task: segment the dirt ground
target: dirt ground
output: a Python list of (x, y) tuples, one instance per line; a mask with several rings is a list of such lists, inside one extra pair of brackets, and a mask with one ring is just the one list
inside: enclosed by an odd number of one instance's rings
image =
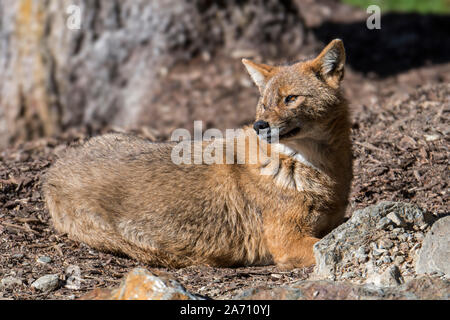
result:
[[(449, 162), (450, 58), (444, 56), (450, 28), (441, 29), (437, 37), (431, 36), (411, 53), (411, 47), (418, 43), (404, 40), (405, 46), (394, 45), (381, 35), (376, 36), (385, 50), (370, 51), (364, 34), (349, 34), (348, 25), (362, 23), (363, 13), (340, 4), (332, 18), (326, 9), (316, 7), (309, 1), (304, 1), (305, 17), (320, 41), (326, 42), (333, 34), (333, 30), (349, 44), (349, 65), (343, 87), (351, 103), (353, 127), (354, 178), (348, 215), (354, 210), (384, 200), (402, 201), (415, 203), (436, 215), (448, 215), (449, 197)], [(0, 279), (9, 276), (22, 279), (23, 284), (2, 290), (0, 298), (15, 299), (73, 299), (81, 296), (95, 287), (115, 287), (125, 273), (137, 266), (149, 267), (130, 259), (96, 251), (83, 244), (76, 243), (54, 231), (41, 196), (40, 184), (42, 176), (54, 161), (57, 153), (68, 145), (81, 142), (97, 132), (85, 128), (67, 132), (59, 137), (37, 140), (14, 146), (0, 152)], [(251, 122), (258, 91), (242, 77), (242, 73), (225, 73), (226, 69), (235, 70), (242, 68), (239, 61), (219, 56), (213, 58), (216, 64), (205, 67), (202, 59), (187, 66), (176, 69), (167, 75), (166, 85), (180, 90), (175, 96), (163, 95), (158, 103), (163, 106), (170, 99), (178, 99), (174, 102), (186, 105), (187, 89), (190, 97), (198, 97), (197, 108), (189, 109), (183, 123), (170, 123), (164, 132), (145, 127), (135, 132), (153, 140), (166, 140), (174, 127), (192, 125), (193, 119), (221, 118), (224, 129)], [(241, 290), (261, 285), (285, 284), (307, 278), (313, 269), (298, 269), (287, 272), (270, 267), (230, 268), (191, 267), (177, 270), (161, 269), (172, 274), (191, 292), (214, 298), (229, 298)], [(49, 293), (40, 293), (29, 287), (33, 281), (46, 274), (58, 274), (63, 281), (66, 268), (72, 265), (80, 267), (82, 283), (78, 291), (63, 286)], [(421, 40), (427, 28), (441, 28), (443, 23), (440, 19), (422, 18), (422, 29), (412, 30), (411, 34)], [(389, 27), (403, 33), (404, 23), (388, 17)], [(207, 107), (213, 103), (224, 106), (224, 111), (217, 115)], [(435, 55), (431, 47), (436, 45), (441, 36), (443, 51)], [(51, 257), (51, 263), (41, 263), (36, 260), (41, 256)], [(389, 57), (381, 54), (391, 49), (391, 61), (383, 63)], [(238, 110), (229, 109), (234, 105), (240, 105)], [(181, 85), (187, 80), (191, 86)], [(115, 130), (111, 128), (101, 132)]]

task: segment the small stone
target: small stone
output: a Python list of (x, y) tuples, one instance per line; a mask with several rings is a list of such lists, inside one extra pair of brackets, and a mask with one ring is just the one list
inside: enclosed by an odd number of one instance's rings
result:
[(19, 286), (22, 285), (22, 280), (18, 278), (10, 276), (3, 278), (0, 282), (0, 288), (9, 288), (14, 286), (17, 285)]
[(422, 241), (424, 238), (425, 237), (423, 233), (421, 232), (417, 232), (419, 233), (415, 233), (415, 235), (414, 235), (416, 240), (418, 241)]
[(403, 252), (408, 252), (409, 250), (409, 246), (407, 242), (402, 242), (401, 244), (400, 242), (399, 249)]
[(74, 265), (70, 265), (66, 268), (65, 272), (66, 278), (66, 283), (64, 287), (68, 289), (75, 290), (79, 290), (81, 286), (82, 279), (81, 278), (81, 270), (79, 266)]
[(432, 226), (425, 236), (420, 249), (418, 253), (418, 257), (415, 268), (418, 274), (423, 274), (435, 272), (441, 272), (445, 274), (450, 274), (450, 242), (449, 238), (450, 230), (450, 216), (446, 216), (436, 221)]
[(392, 241), (388, 239), (384, 239), (380, 241), (380, 243), (379, 247), (382, 249), (389, 249), (393, 247), (393, 245), (394, 245)]
[(392, 262), (392, 258), (389, 256), (385, 256), (383, 257), (382, 257), (381, 261), (386, 264)]
[(359, 247), (357, 251), (358, 254), (366, 254), (370, 251), (369, 250), (367, 247), (361, 246), (363, 247)]
[(396, 235), (391, 232), (392, 233), (390, 233), (387, 235), (388, 239), (392, 240), (396, 240), (397, 239), (397, 235)]
[(404, 221), (394, 212), (389, 212), (386, 217), (390, 220), (396, 225), (402, 227), (404, 227), (406, 225)]
[(408, 238), (406, 233), (401, 233), (403, 234), (399, 234), (397, 237), (400, 241), (404, 242), (407, 241), (407, 237)]
[(344, 279), (348, 279), (355, 278), (356, 274), (353, 272), (345, 272), (341, 277)]
[(439, 140), (440, 136), (436, 134), (432, 134), (430, 135), (424, 135), (425, 140), (428, 142), (432, 142), (438, 140)]
[(52, 262), (52, 259), (50, 257), (46, 256), (42, 256), (38, 258), (37, 261), (39, 263), (43, 264), (47, 264)]
[(412, 250), (409, 250), (413, 252), (417, 250), (421, 247), (421, 243), (416, 243), (411, 249)]
[(392, 233), (398, 235), (404, 232), (404, 229), (402, 228), (394, 228), (392, 231)]
[[(158, 274), (151, 273), (145, 269), (137, 268), (131, 271), (122, 281), (120, 287), (113, 289), (96, 289), (79, 299), (84, 300), (204, 300), (204, 298), (194, 295), (189, 292), (177, 281), (168, 274), (159, 271)], [(202, 292), (202, 288), (207, 289), (207, 287), (203, 287), (198, 290)]]
[(394, 265), (385, 270), (382, 274), (375, 274), (366, 281), (369, 283), (371, 283), (377, 286), (384, 286), (388, 287), (393, 286), (397, 286), (403, 283), (404, 281), (400, 271), (397, 266)]
[(358, 258), (358, 262), (361, 263), (367, 262), (369, 258), (368, 255), (363, 254), (365, 255), (360, 255)]
[(52, 274), (50, 275), (46, 275), (42, 277), (41, 277), (32, 283), (31, 286), (32, 287), (40, 291), (47, 292), (53, 291), (54, 290), (58, 287), (59, 283), (59, 276), (56, 274)]
[(376, 226), (377, 229), (384, 230), (393, 222), (389, 219), (390, 218), (384, 217), (380, 219)]
[(16, 254), (12, 255), (12, 258), (16, 259), (20, 259), (24, 257), (25, 256), (21, 253)]

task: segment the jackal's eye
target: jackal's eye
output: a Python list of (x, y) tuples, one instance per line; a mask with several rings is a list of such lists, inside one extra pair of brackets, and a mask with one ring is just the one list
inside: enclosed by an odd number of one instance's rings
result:
[(288, 104), (294, 102), (298, 97), (298, 95), (290, 95), (286, 97), (285, 98), (285, 104)]

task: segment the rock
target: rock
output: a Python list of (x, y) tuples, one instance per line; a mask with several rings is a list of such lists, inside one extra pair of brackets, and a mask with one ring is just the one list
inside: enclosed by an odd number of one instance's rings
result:
[(101, 288), (96, 288), (80, 298), (78, 299), (81, 300), (112, 300), (114, 290), (113, 289)]
[(404, 231), (404, 229), (402, 228), (395, 228), (392, 230), (392, 234), (397, 236), (403, 233)]
[(3, 278), (0, 282), (0, 289), (9, 288), (17, 285), (18, 286), (22, 285), (22, 280), (18, 278), (10, 276)]
[(392, 222), (389, 218), (385, 217), (384, 217), (377, 223), (376, 228), (379, 229), (385, 229), (390, 225), (391, 225)]
[(393, 222), (396, 226), (401, 227), (405, 226), (405, 223), (395, 212), (391, 212), (387, 214), (386, 218)]
[(379, 247), (382, 249), (389, 249), (393, 247), (393, 242), (389, 239), (383, 239), (380, 243)]
[[(344, 280), (343, 273), (352, 272), (362, 275), (351, 279), (354, 281), (364, 281), (382, 276), (384, 280), (370, 281), (377, 283), (389, 283), (390, 267), (395, 266), (392, 256), (403, 256), (405, 260), (413, 260), (415, 255), (411, 248), (420, 244), (414, 235), (421, 226), (430, 225), (433, 220), (433, 216), (424, 212), (415, 205), (397, 202), (381, 202), (375, 205), (355, 211), (349, 220), (335, 229), (314, 245), (314, 251), (316, 260), (315, 279)], [(390, 231), (386, 227), (388, 220), (397, 227)], [(404, 274), (406, 265), (398, 265), (400, 274)]]
[(432, 134), (430, 135), (424, 135), (425, 140), (428, 142), (432, 142), (438, 140), (439, 140), (440, 136), (436, 134)]
[(82, 300), (203, 300), (203, 298), (194, 295), (190, 293), (178, 282), (169, 275), (164, 273), (154, 274), (144, 269), (136, 268), (129, 273), (122, 281), (121, 285), (115, 289), (96, 289), (79, 299)]
[(315, 281), (307, 280), (298, 282), (290, 285), (271, 288), (267, 287), (260, 287), (247, 290), (232, 298), (236, 300), (421, 300), (425, 299), (440, 300), (448, 300), (450, 297), (450, 282), (436, 278), (426, 276), (412, 280), (404, 284), (393, 287), (379, 287), (368, 284), (362, 285), (349, 282), (336, 282), (328, 280), (321, 280)]
[(415, 267), (416, 272), (419, 274), (423, 274), (435, 272), (441, 272), (446, 275), (450, 275), (450, 216), (447, 216), (440, 219), (434, 223), (430, 231), (426, 234), (422, 244), (422, 248), (418, 251), (418, 258)]
[(59, 278), (58, 274), (52, 274), (50, 275), (46, 275), (42, 277), (41, 277), (32, 283), (31, 286), (32, 287), (40, 291), (47, 292), (53, 291), (54, 290), (58, 287), (59, 283)]
[(347, 272), (343, 274), (342, 277), (344, 279), (350, 279), (355, 277), (357, 275), (353, 272)]
[(43, 264), (47, 264), (52, 262), (52, 259), (50, 257), (46, 256), (41, 256), (43, 257), (39, 257), (37, 260), (37, 262)]
[(394, 259), (394, 263), (397, 265), (401, 265), (405, 260), (406, 259), (402, 256), (398, 256)]
[(382, 254), (386, 252), (386, 250), (382, 249), (381, 249), (375, 248), (377, 249), (373, 249), (372, 254), (377, 257), (382, 255)]
[(418, 232), (415, 234), (415, 238), (419, 241), (423, 241), (424, 237), (424, 234), (420, 232)]
[(366, 283), (371, 283), (377, 286), (385, 287), (396, 286), (401, 284), (405, 282), (404, 281), (402, 276), (398, 267), (394, 265), (385, 270), (383, 273), (379, 274), (373, 274), (367, 279)]
[(381, 262), (385, 264), (392, 262), (392, 258), (389, 256), (384, 256), (383, 258), (382, 256)]
[(397, 238), (401, 241), (406, 241), (407, 239), (407, 235), (406, 233), (402, 233), (398, 235)]
[(362, 263), (367, 261), (368, 257), (367, 253), (370, 251), (365, 247), (359, 247), (355, 254), (355, 258), (359, 259), (358, 260), (358, 262)]

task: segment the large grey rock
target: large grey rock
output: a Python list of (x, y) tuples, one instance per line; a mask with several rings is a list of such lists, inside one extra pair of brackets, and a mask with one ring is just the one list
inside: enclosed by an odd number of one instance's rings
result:
[(311, 280), (302, 281), (286, 286), (281, 286), (272, 288), (262, 287), (254, 288), (243, 292), (234, 297), (234, 299), (241, 300), (419, 300), (446, 300), (450, 299), (450, 282), (437, 278), (425, 277), (414, 279), (404, 284), (394, 287), (379, 287), (367, 284), (363, 285), (356, 284), (349, 282), (336, 282), (328, 280), (310, 281)]
[(418, 258), (415, 266), (417, 274), (423, 274), (442, 273), (446, 275), (450, 275), (450, 216), (443, 217), (434, 223), (430, 231), (426, 235), (421, 248), (418, 254)]
[(58, 287), (59, 283), (59, 276), (56, 274), (52, 274), (50, 275), (46, 275), (42, 277), (41, 277), (32, 283), (31, 286), (32, 287), (40, 291), (47, 292), (48, 292), (52, 291)]
[[(397, 285), (401, 283), (403, 277), (410, 277), (414, 276), (413, 266), (415, 255), (421, 244), (420, 234), (428, 230), (430, 225), (433, 221), (433, 216), (424, 212), (416, 206), (411, 204), (395, 202), (381, 202), (376, 205), (371, 206), (364, 209), (355, 211), (350, 219), (319, 241), (314, 247), (314, 251), (316, 260), (315, 277), (336, 280), (343, 280), (348, 279), (361, 283), (370, 283), (380, 285)], [(396, 268), (392, 269), (395, 264)]]

